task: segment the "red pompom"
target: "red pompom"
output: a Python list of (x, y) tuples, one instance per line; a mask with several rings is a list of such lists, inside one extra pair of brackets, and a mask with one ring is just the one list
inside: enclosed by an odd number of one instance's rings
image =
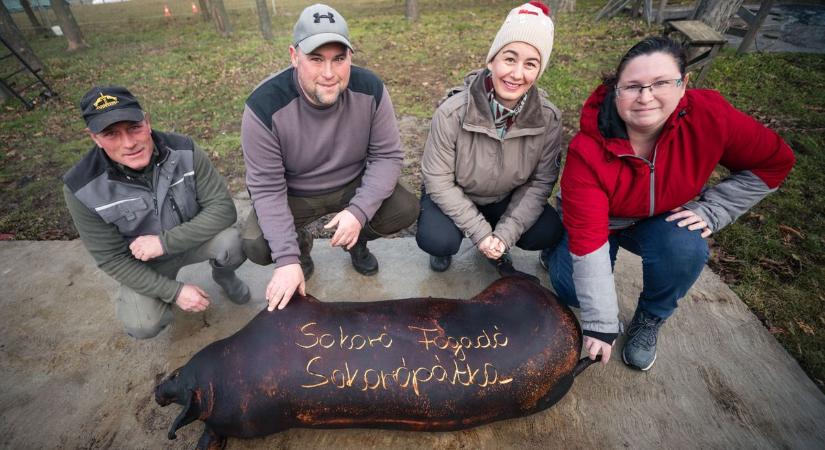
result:
[(546, 16), (550, 17), (551, 13), (551, 10), (549, 6), (539, 1), (532, 1), (528, 3), (540, 9), (541, 9)]

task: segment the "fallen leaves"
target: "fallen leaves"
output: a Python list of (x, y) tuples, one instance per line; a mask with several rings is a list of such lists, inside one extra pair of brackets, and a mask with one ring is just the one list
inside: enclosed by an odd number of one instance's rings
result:
[(802, 232), (796, 229), (789, 226), (780, 224), (778, 228), (787, 235), (791, 235), (801, 240), (804, 240), (805, 236)]
[(816, 334), (816, 333), (813, 327), (809, 325), (800, 319), (796, 319), (795, 322), (802, 332), (810, 336), (812, 336)]

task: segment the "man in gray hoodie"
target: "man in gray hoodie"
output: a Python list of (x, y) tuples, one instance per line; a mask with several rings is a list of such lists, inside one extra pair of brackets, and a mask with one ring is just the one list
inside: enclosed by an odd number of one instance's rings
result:
[(351, 64), (353, 47), (350, 43), (346, 21), (337, 11), (327, 5), (315, 4), (304, 9), (295, 25), (290, 49), (291, 67), (271, 76), (258, 85), (247, 100), (243, 114), (241, 136), (246, 170), (246, 181), (254, 206), (242, 234), (244, 249), (250, 260), (261, 265), (274, 264), (275, 270), (265, 292), (270, 311), (284, 308), (296, 291), (305, 295), (305, 282), (315, 269), (310, 254), (313, 239), (304, 226), (326, 214), (337, 213), (324, 227), (335, 231), (330, 243), (349, 251), (354, 269), (365, 276), (378, 272), (378, 262), (367, 248), (367, 241), (401, 230), (414, 222), (419, 210), (417, 198), (398, 183), (403, 157), (394, 111), (387, 89), (374, 73)]

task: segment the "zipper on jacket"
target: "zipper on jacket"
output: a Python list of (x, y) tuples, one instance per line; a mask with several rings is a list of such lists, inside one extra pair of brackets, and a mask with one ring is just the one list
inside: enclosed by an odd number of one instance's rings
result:
[(181, 212), (177, 204), (174, 199), (174, 198), (170, 197), (169, 199), (172, 210), (175, 212), (179, 220), (180, 224), (184, 224), (184, 220)]
[(637, 159), (642, 161), (649, 167), (650, 171), (649, 198), (649, 217), (652, 217), (654, 215), (655, 207), (655, 162), (656, 152), (658, 145), (653, 149), (653, 161), (650, 161), (644, 158), (634, 155), (618, 155), (618, 157), (623, 158), (632, 158)]

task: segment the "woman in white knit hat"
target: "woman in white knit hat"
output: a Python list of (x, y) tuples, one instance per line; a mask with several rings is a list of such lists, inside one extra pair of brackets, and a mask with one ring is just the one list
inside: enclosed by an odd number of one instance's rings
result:
[(464, 86), (452, 91), (435, 112), (422, 159), (423, 188), (416, 240), (420, 248), (430, 255), (430, 268), (440, 272), (448, 268), (464, 237), (470, 238), (480, 252), (501, 269), (512, 264), (507, 251), (515, 245), (527, 250), (541, 250), (555, 247), (562, 234), (562, 226), (557, 212), (546, 202), (558, 177), (561, 145), (561, 113), (535, 85), (547, 66), (552, 47), (554, 27), (547, 7), (539, 2), (529, 2), (511, 10), (495, 38), (486, 59), (486, 67), (467, 74)]

